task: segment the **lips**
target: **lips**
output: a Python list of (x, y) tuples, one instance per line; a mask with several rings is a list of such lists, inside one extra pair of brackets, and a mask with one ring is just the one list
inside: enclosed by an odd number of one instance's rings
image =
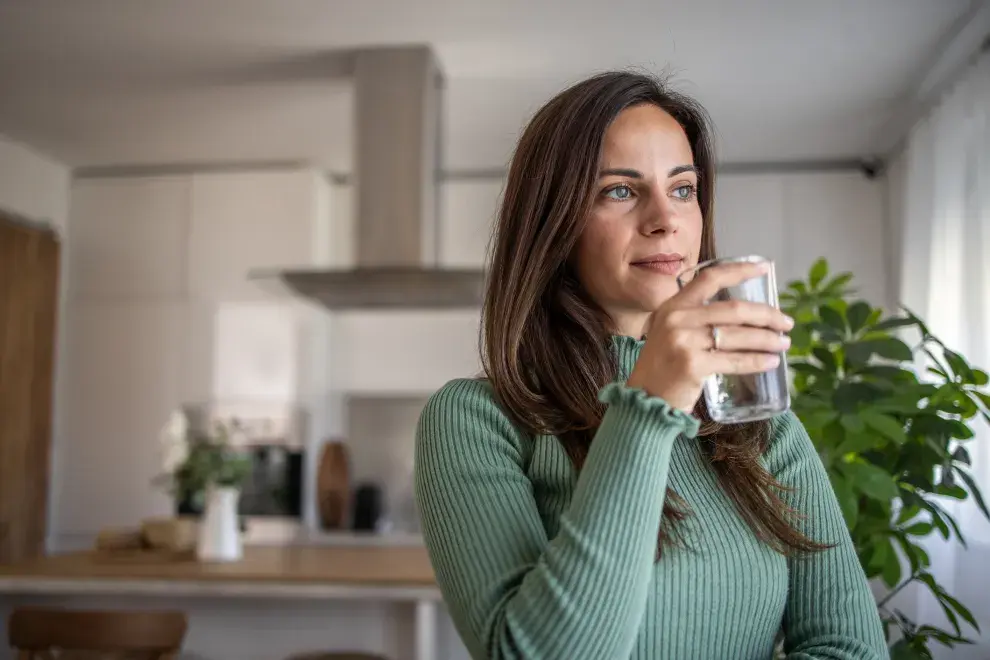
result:
[(631, 265), (637, 268), (660, 274), (675, 275), (683, 269), (683, 256), (675, 253), (663, 253), (649, 256), (631, 263)]

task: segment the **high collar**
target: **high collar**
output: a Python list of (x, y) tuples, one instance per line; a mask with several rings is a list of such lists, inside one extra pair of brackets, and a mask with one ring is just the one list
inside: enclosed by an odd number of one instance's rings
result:
[(617, 358), (620, 378), (623, 380), (627, 379), (637, 361), (645, 340), (623, 335), (611, 335), (611, 340), (612, 348)]

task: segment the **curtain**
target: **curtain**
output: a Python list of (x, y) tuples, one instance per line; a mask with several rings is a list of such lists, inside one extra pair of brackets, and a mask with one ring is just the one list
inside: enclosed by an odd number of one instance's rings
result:
[[(985, 53), (953, 85), (924, 119), (913, 127), (907, 139), (902, 197), (894, 202), (900, 209), (901, 247), (897, 274), (899, 300), (925, 319), (932, 332), (976, 366), (990, 370), (990, 53)], [(929, 536), (932, 571), (947, 590), (972, 609), (984, 632), (976, 647), (958, 647), (954, 652), (934, 644), (947, 658), (990, 658), (990, 560), (990, 526), (973, 504), (946, 500), (946, 505), (957, 518), (970, 547), (944, 543), (938, 535)], [(990, 499), (990, 429), (977, 417), (977, 437), (967, 443), (973, 462), (972, 474)], [(918, 620), (945, 623), (941, 610), (922, 589), (912, 595)]]

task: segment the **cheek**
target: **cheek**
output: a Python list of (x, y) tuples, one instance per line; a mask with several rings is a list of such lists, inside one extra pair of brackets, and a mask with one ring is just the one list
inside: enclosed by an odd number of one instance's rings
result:
[(692, 244), (691, 247), (696, 256), (700, 250), (701, 240), (703, 229), (703, 218), (700, 208), (696, 207), (690, 215), (686, 224), (685, 228), (690, 234)]
[(577, 247), (577, 265), (579, 274), (582, 278), (582, 283), (586, 282), (586, 276), (593, 275), (601, 275), (605, 271), (609, 270), (609, 266), (615, 259), (613, 253), (615, 249), (615, 232), (609, 227), (609, 223), (597, 218), (590, 219), (579, 240)]

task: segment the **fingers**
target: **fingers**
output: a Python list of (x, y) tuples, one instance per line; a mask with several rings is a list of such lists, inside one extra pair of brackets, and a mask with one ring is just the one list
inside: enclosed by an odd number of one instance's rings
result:
[[(768, 329), (740, 326), (717, 326), (719, 335), (719, 343), (718, 350), (724, 352), (753, 352), (776, 353), (786, 351), (790, 345), (790, 338)], [(691, 348), (698, 350), (711, 350), (715, 349), (713, 336), (709, 327), (689, 330), (689, 340)]]
[(679, 324), (688, 327), (713, 326), (721, 327), (725, 326), (742, 325), (770, 328), (779, 332), (788, 332), (793, 326), (793, 320), (778, 309), (766, 304), (739, 300), (713, 302), (704, 306), (688, 309), (682, 309), (671, 313), (680, 316)]
[(761, 276), (769, 271), (770, 264), (766, 262), (755, 263), (750, 262), (726, 263), (706, 268), (699, 273), (676, 295), (687, 304), (700, 305), (712, 298), (719, 290), (739, 284), (749, 279)]
[(710, 373), (729, 374), (739, 375), (761, 373), (776, 368), (780, 363), (780, 355), (769, 353), (728, 352), (719, 350), (711, 352), (709, 365)]

